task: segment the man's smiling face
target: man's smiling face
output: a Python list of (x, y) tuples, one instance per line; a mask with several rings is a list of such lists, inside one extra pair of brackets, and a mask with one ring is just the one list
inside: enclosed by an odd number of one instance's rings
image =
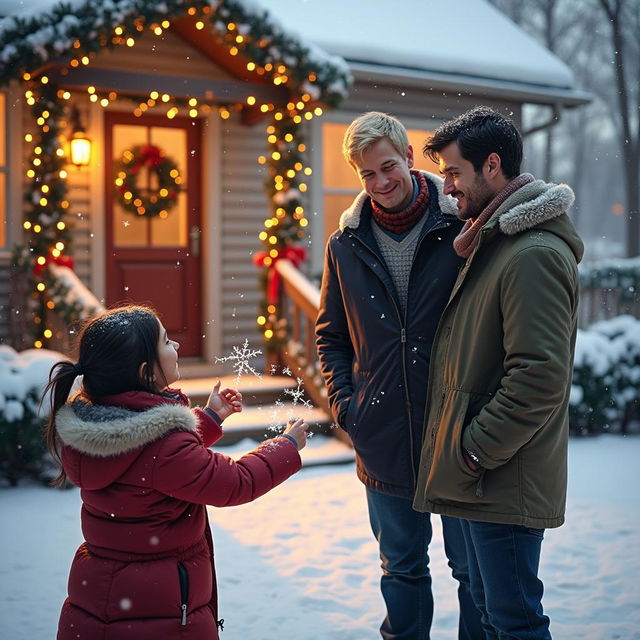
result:
[(406, 156), (401, 155), (394, 147), (388, 138), (384, 137), (377, 141), (362, 154), (361, 158), (353, 160), (359, 178), (362, 186), (369, 196), (385, 209), (392, 212), (399, 211), (405, 208), (411, 203), (414, 189), (410, 169), (413, 165), (413, 150), (409, 145)]

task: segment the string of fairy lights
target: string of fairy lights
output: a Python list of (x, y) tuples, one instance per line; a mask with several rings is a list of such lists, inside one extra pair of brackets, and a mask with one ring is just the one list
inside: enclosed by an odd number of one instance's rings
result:
[[(106, 109), (117, 102), (133, 101), (133, 115), (140, 117), (146, 113), (163, 113), (169, 120), (183, 114), (193, 119), (217, 113), (224, 121), (246, 109), (258, 110), (270, 122), (266, 127), (267, 154), (257, 159), (266, 171), (265, 188), (272, 210), (258, 235), (264, 246), (260, 259), (263, 299), (256, 319), (268, 352), (275, 352), (286, 338), (287, 329), (272, 288), (275, 263), (283, 257), (301, 259), (304, 251), (294, 245), (303, 239), (308, 222), (305, 214), (304, 199), (312, 169), (305, 160), (306, 147), (302, 135), (302, 125), (323, 114), (323, 106), (335, 106), (345, 94), (350, 81), (349, 71), (339, 65), (321, 64), (295, 41), (269, 22), (263, 13), (255, 13), (240, 0), (224, 0), (220, 3), (169, 1), (164, 3), (165, 15), (160, 17), (156, 2), (136, 2), (135, 12), (113, 25), (89, 2), (83, 7), (82, 18), (92, 22), (92, 29), (77, 29), (84, 34), (73, 39), (68, 53), (70, 58), (60, 72), (60, 84), (70, 69), (89, 66), (103, 48), (134, 48), (142, 35), (150, 33), (159, 38), (171, 27), (171, 20), (188, 16), (195, 20), (195, 30), (207, 30), (224, 45), (230, 56), (240, 56), (248, 72), (270, 80), (274, 86), (286, 86), (291, 99), (285, 106), (263, 101), (251, 94), (241, 102), (223, 104), (211, 97), (173, 95), (156, 90), (139, 99), (91, 86), (81, 92), (68, 90), (60, 86), (44, 72), (39, 75), (33, 71), (42, 67), (42, 59), (34, 59), (27, 37), (35, 27), (33, 23), (18, 26), (12, 43), (18, 55), (5, 66), (15, 74), (22, 64), (20, 75), (25, 88), (24, 96), (33, 116), (33, 126), (23, 138), (30, 147), (24, 223), (26, 245), (16, 251), (15, 258), (32, 280), (33, 346), (46, 347), (54, 335), (47, 323), (47, 311), (56, 311), (70, 324), (78, 320), (83, 311), (78, 303), (68, 303), (65, 288), (55, 281), (47, 266), (51, 262), (74, 266), (69, 256), (71, 231), (66, 219), (70, 205), (67, 193), (67, 147), (70, 106), (84, 100)], [(20, 57), (19, 36), (24, 40), (26, 49)], [(50, 56), (58, 58), (61, 52), (52, 49)], [(61, 15), (52, 18), (60, 24)]]

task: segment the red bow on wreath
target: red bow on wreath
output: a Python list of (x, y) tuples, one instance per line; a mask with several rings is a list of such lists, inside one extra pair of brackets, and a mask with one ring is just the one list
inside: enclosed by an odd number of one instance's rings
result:
[(36, 276), (40, 276), (43, 271), (47, 266), (48, 264), (52, 262), (61, 266), (67, 267), (73, 270), (74, 268), (74, 261), (71, 257), (65, 256), (54, 257), (50, 255), (45, 258), (44, 264), (40, 264), (36, 261), (33, 267), (33, 274)]
[(254, 254), (253, 261), (256, 266), (265, 266), (265, 261), (268, 257), (271, 261), (268, 265), (267, 284), (267, 300), (269, 304), (274, 304), (278, 301), (280, 289), (280, 275), (275, 268), (277, 261), (284, 259), (288, 259), (297, 267), (306, 259), (306, 249), (302, 247), (297, 247), (292, 246), (278, 250), (278, 255), (274, 258), (270, 257), (268, 252), (265, 251)]
[(162, 152), (156, 145), (145, 145), (140, 148), (140, 153), (138, 161), (130, 168), (130, 173), (135, 176), (139, 171), (141, 167), (146, 166), (150, 168), (158, 167), (162, 161)]

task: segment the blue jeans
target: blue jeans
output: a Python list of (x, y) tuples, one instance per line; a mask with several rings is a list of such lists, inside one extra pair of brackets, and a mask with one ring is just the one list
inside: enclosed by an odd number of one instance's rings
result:
[[(371, 527), (379, 545), (383, 574), (381, 578), (381, 590), (386, 606), (387, 614), (380, 628), (381, 636), (386, 640), (429, 640), (434, 607), (429, 566), (428, 548), (432, 534), (430, 514), (417, 512), (412, 507), (411, 499), (379, 493), (367, 488), (367, 498)], [(476, 607), (470, 593), (465, 544), (459, 520), (443, 516), (442, 520), (445, 549), (454, 578), (459, 582), (458, 595), (460, 609), (459, 640), (484, 640), (480, 612)]]
[(543, 585), (537, 576), (544, 530), (519, 526), (460, 520), (469, 558), (469, 574), (471, 585), (471, 593), (482, 614), (482, 623), (487, 640), (551, 640), (549, 629), (549, 618), (544, 614), (542, 605)]

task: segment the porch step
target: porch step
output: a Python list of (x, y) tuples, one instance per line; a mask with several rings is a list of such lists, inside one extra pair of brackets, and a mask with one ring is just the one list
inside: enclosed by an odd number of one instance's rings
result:
[(295, 378), (288, 376), (279, 376), (265, 375), (260, 378), (252, 375), (242, 375), (239, 380), (236, 376), (198, 377), (182, 379), (175, 384), (190, 397), (192, 405), (204, 406), (211, 391), (219, 378), (222, 388), (228, 387), (237, 389), (242, 393), (245, 409), (250, 406), (272, 404), (278, 398), (282, 397), (284, 389), (295, 389), (297, 385)]
[[(337, 438), (327, 435), (317, 434), (309, 438), (307, 445), (300, 453), (304, 469), (325, 465), (346, 464), (351, 463), (355, 460), (355, 454), (352, 448)], [(256, 446), (255, 440), (243, 439), (232, 445), (225, 447), (214, 446), (215, 449), (237, 460)]]

